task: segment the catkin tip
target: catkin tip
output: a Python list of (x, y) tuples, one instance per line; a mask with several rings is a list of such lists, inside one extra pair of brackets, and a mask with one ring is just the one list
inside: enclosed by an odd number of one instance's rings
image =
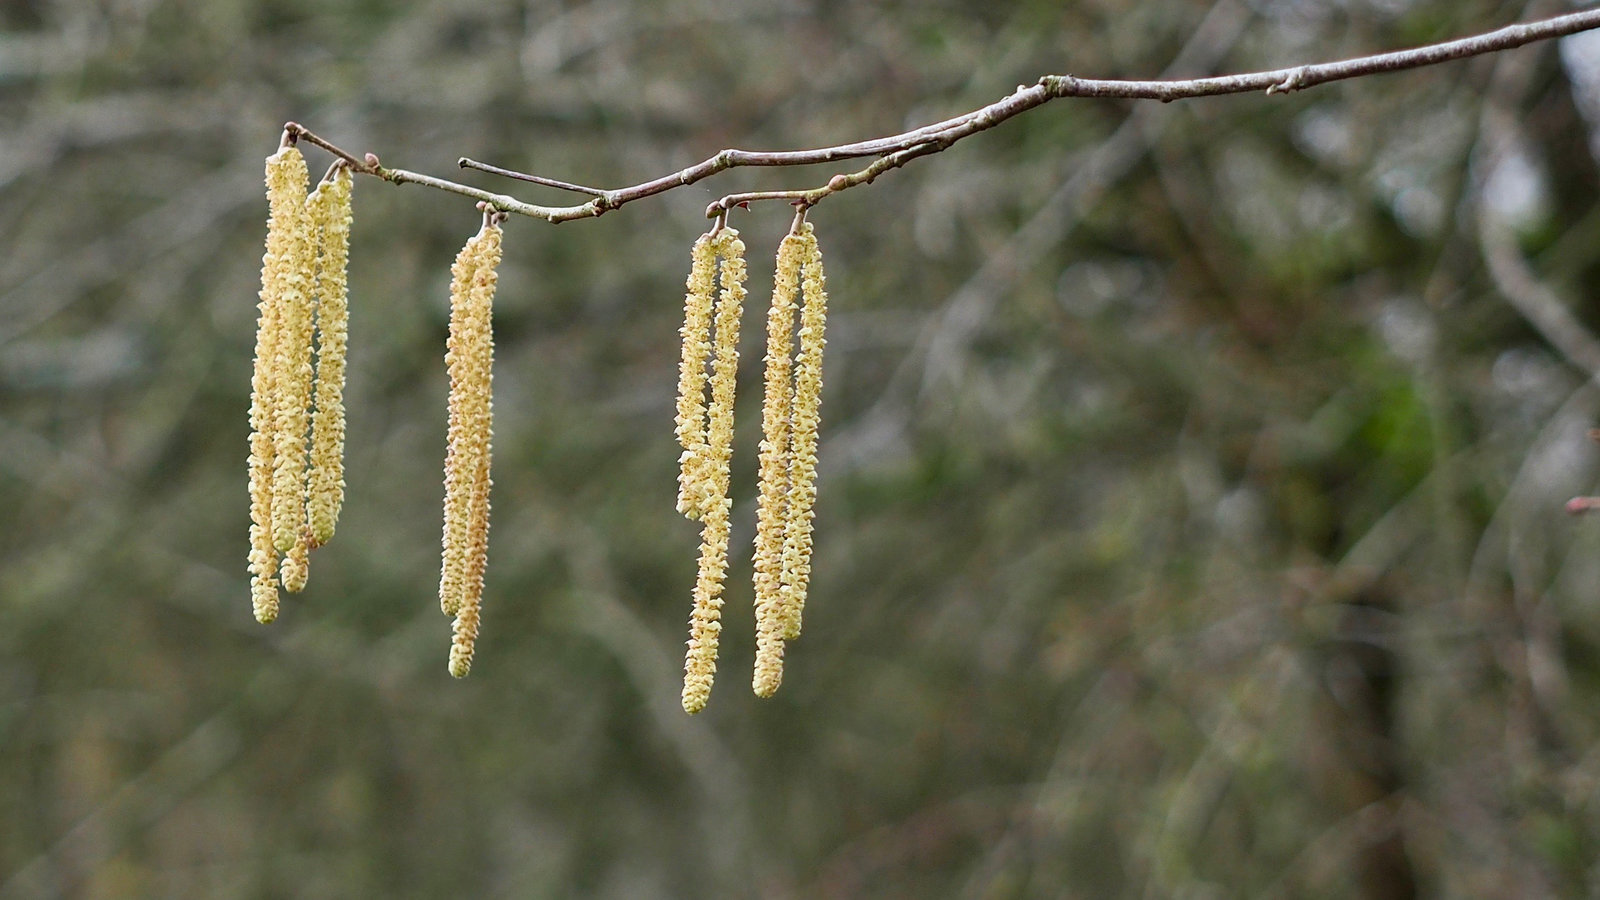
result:
[(254, 618), (261, 624), (269, 624), (277, 619), (280, 606), (277, 585), (271, 577), (262, 577), (258, 575), (252, 579), (252, 605)]
[(310, 548), (307, 538), (303, 537), (283, 558), (280, 572), (283, 589), (291, 593), (299, 593), (304, 589), (308, 581), (309, 569), (308, 553)]

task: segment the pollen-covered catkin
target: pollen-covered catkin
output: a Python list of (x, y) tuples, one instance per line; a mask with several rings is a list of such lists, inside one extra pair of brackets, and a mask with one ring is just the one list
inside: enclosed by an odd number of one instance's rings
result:
[(678, 511), (692, 519), (700, 517), (699, 496), (702, 481), (700, 466), (706, 440), (705, 402), (706, 362), (712, 348), (710, 341), (715, 294), (716, 250), (711, 233), (698, 238), (693, 247), (691, 270), (686, 282), (684, 323), (680, 331), (682, 341), (676, 421), (676, 433), (683, 450), (680, 460)]
[(446, 489), (441, 578), (441, 608), (455, 615), (449, 670), (458, 679), (469, 673), (478, 634), (488, 531), (492, 419), (492, 304), (497, 282), (497, 267), (501, 258), (502, 232), (491, 213), (481, 231), (463, 248), (453, 272), (451, 333), (446, 358), (451, 378), (450, 435), (445, 474)]
[(249, 469), (252, 602), (254, 616), (264, 624), (274, 621), (280, 608), (276, 581), (278, 560), (273, 531), (274, 475), (278, 365), (287, 284), (298, 256), (298, 243), (309, 236), (295, 233), (305, 225), (303, 206), (308, 175), (304, 158), (294, 146), (285, 146), (265, 160), (265, 180), (269, 210), (268, 231), (263, 259), (250, 414), (251, 427)]
[(287, 552), (303, 538), (305, 527), (304, 504), (306, 449), (312, 372), (311, 361), (314, 318), (314, 291), (316, 244), (306, 190), (307, 173), (302, 159), (295, 174), (295, 191), (299, 193), (298, 201), (290, 204), (290, 228), (283, 274), (278, 286), (281, 293), (281, 320), (275, 354), (274, 427), (273, 540), (278, 552)]
[(793, 397), (792, 370), (794, 320), (805, 243), (798, 234), (787, 235), (778, 249), (772, 301), (768, 311), (763, 410), (763, 439), (760, 445), (757, 525), (753, 559), (757, 648), (752, 687), (757, 696), (770, 697), (781, 683), (783, 667), (782, 562), (789, 481), (790, 416)]
[(810, 222), (802, 224), (799, 234), (804, 242), (801, 292), (805, 303), (800, 316), (790, 439), (790, 472), (782, 564), (782, 619), (784, 640), (799, 638), (811, 567), (813, 514), (816, 497), (816, 472), (827, 298), (821, 252)]
[(440, 595), (441, 611), (453, 617), (458, 611), (464, 589), (462, 559), (469, 541), (468, 530), (471, 491), (476, 472), (462, 455), (470, 453), (472, 443), (467, 437), (471, 397), (468, 382), (471, 373), (470, 356), (465, 347), (473, 328), (470, 318), (472, 314), (471, 289), (483, 256), (487, 226), (463, 246), (452, 266), (450, 297), (451, 310), (445, 358), (450, 381), (445, 468)]
[(312, 210), (319, 241), (316, 318), (317, 348), (309, 475), (307, 482), (307, 521), (312, 549), (322, 545), (334, 535), (345, 489), (343, 465), (345, 422), (343, 397), (348, 339), (347, 261), (352, 212), (351, 207), (352, 175), (342, 164), (312, 195)]
[(701, 550), (686, 657), (682, 705), (687, 713), (697, 713), (706, 706), (714, 679), (719, 638), (723, 586), (726, 574), (731, 501), (728, 497), (739, 333), (747, 273), (744, 257), (745, 247), (736, 230), (725, 227), (713, 234), (712, 241), (718, 259), (721, 290), (715, 313), (714, 358), (711, 377), (711, 399), (706, 412), (706, 446), (697, 464), (701, 487), (697, 498), (702, 524)]

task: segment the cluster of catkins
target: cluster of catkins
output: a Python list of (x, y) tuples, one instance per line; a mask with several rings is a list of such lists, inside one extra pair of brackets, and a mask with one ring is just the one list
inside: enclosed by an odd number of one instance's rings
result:
[[(279, 615), (279, 588), (298, 593), (307, 582), (309, 552), (331, 539), (343, 500), (344, 388), (348, 334), (347, 267), (351, 212), (351, 170), (340, 161), (309, 195), (307, 164), (289, 136), (265, 164), (270, 218), (263, 265), (252, 398), (249, 468), (252, 601), (257, 621), (271, 623)], [(758, 514), (753, 560), (757, 645), (753, 690), (770, 698), (781, 684), (785, 643), (799, 637), (810, 569), (826, 295), (820, 248), (803, 212), (780, 245), (768, 320)], [(695, 243), (687, 285), (676, 426), (682, 452), (678, 510), (703, 526), (681, 704), (689, 714), (704, 709), (714, 681), (730, 529), (730, 468), (739, 334), (747, 271), (739, 233), (721, 222)], [(460, 251), (451, 270), (449, 338), (445, 357), (450, 383), (440, 586), (440, 608), (455, 619), (448, 671), (457, 678), (469, 674), (478, 632), (487, 553), (492, 423), (493, 306), (505, 214), (484, 206), (483, 226)]]
[[(752, 689), (760, 697), (771, 697), (781, 682), (785, 642), (799, 638), (810, 568), (823, 347), (827, 300), (821, 254), (811, 224), (800, 217), (780, 245), (768, 320), (757, 528), (753, 559), (757, 647)], [(723, 590), (728, 558), (730, 510), (729, 481), (740, 318), (745, 291), (744, 245), (735, 229), (720, 224), (695, 242), (687, 285), (676, 426), (682, 451), (678, 511), (702, 523), (702, 541), (685, 666), (682, 706), (691, 715), (703, 709), (708, 701), (715, 674)], [(710, 399), (706, 399), (708, 358)]]
[(351, 173), (340, 164), (308, 195), (308, 166), (296, 147), (287, 143), (265, 161), (270, 217), (263, 266), (251, 408), (249, 469), (252, 602), (256, 619), (265, 624), (275, 620), (279, 610), (278, 584), (291, 593), (302, 590), (308, 578), (308, 553), (332, 538), (343, 498), (344, 388), (348, 324), (346, 268), (351, 217)]
[[(289, 137), (265, 163), (269, 221), (263, 266), (252, 395), (249, 469), (252, 602), (256, 619), (265, 624), (277, 619), (280, 587), (296, 593), (307, 584), (309, 552), (332, 538), (343, 499), (344, 388), (348, 334), (347, 267), (351, 212), (351, 171), (339, 162), (309, 195), (307, 163)], [(446, 358), (450, 384), (440, 596), (442, 610), (455, 618), (448, 671), (458, 678), (469, 674), (477, 635), (487, 549), (492, 421), (492, 304), (500, 258), (502, 213), (486, 209), (482, 229), (463, 247), (452, 269), (451, 312)]]

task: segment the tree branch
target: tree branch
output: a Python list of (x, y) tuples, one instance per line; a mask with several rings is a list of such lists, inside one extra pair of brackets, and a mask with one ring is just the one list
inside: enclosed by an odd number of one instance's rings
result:
[(708, 218), (752, 201), (786, 199), (804, 209), (832, 194), (864, 183), (917, 157), (943, 151), (955, 143), (1059, 97), (1174, 100), (1250, 92), (1287, 93), (1335, 81), (1423, 67), (1509, 49), (1600, 27), (1600, 10), (1590, 10), (1509, 26), (1472, 37), (1341, 61), (1206, 78), (1140, 81), (1077, 78), (1071, 75), (1048, 75), (987, 106), (943, 121), (887, 137), (808, 150), (752, 151), (730, 148), (682, 170), (621, 189), (603, 190), (493, 166), (463, 157), (459, 165), (549, 187), (593, 195), (594, 199), (578, 206), (542, 206), (421, 173), (383, 167), (371, 153), (363, 161), (290, 121), (284, 130), (346, 160), (354, 171), (398, 184), (418, 184), (470, 197), (504, 211), (556, 223), (599, 216), (628, 203), (697, 182), (731, 168), (799, 166), (876, 156), (874, 164), (853, 174), (837, 174), (823, 187), (807, 190), (770, 191), (728, 195), (708, 206)]

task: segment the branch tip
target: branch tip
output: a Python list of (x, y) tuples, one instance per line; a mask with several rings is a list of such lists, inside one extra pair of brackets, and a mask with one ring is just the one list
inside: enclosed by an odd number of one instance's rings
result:
[(1584, 514), (1600, 508), (1600, 497), (1590, 496), (1573, 497), (1565, 505), (1567, 512), (1574, 515)]

